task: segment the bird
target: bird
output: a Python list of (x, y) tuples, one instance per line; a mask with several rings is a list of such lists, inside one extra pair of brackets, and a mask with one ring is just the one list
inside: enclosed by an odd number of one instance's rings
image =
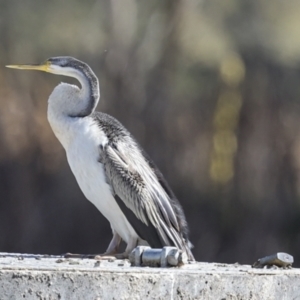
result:
[[(181, 205), (160, 171), (148, 155), (124, 126), (113, 117), (105, 113), (95, 111), (100, 98), (100, 90), (98, 78), (89, 65), (75, 58), (68, 56), (59, 56), (50, 58), (40, 64), (9, 65), (5, 67), (26, 70), (36, 70), (76, 78), (80, 85), (75, 85), (63, 82), (56, 86), (50, 95), (48, 100), (47, 117), (54, 134), (62, 145), (65, 150), (68, 163), (84, 195), (103, 215), (110, 223), (113, 237), (103, 256), (110, 255), (119, 258), (127, 258), (135, 247), (139, 245), (147, 245), (153, 248), (161, 248), (165, 246), (174, 246), (186, 253), (188, 260), (193, 261), (194, 257), (191, 250), (192, 245), (188, 237), (188, 225)], [(127, 244), (124, 252), (119, 253), (119, 247), (122, 240)]]

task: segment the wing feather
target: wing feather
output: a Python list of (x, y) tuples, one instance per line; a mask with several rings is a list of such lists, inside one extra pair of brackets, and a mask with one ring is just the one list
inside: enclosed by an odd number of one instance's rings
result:
[[(106, 144), (100, 152), (101, 162), (103, 163), (105, 172), (107, 179), (111, 185), (114, 192), (136, 216), (140, 220), (145, 224), (149, 226), (149, 221), (155, 227), (160, 237), (166, 245), (172, 244), (182, 249), (184, 241), (179, 231), (179, 225), (174, 211), (169, 200), (169, 197), (161, 185), (158, 179), (137, 147), (136, 149), (132, 144), (130, 148), (122, 142), (113, 143)], [(148, 237), (140, 237), (146, 240)]]

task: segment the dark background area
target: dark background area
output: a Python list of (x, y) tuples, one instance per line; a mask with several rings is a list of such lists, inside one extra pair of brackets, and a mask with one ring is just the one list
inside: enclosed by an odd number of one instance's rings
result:
[(0, 0), (0, 242), (0, 251), (57, 254), (68, 252), (81, 253), (103, 253), (112, 237), (109, 224), (93, 205), (84, 198), (68, 166), (63, 149), (52, 133), (46, 117), (47, 99), (55, 85), (61, 81), (74, 82), (67, 78), (43, 73), (5, 69), (5, 64), (38, 63), (51, 56), (70, 55), (88, 63), (99, 77), (101, 89), (101, 99), (98, 109), (116, 117), (129, 129), (164, 174), (183, 206), (190, 226), (190, 235), (196, 259), (200, 261), (237, 262), (250, 264), (259, 258), (280, 251), (294, 255), (296, 266), (300, 266), (300, 3), (296, 0), (281, 1), (247, 0), (158, 0), (154, 1), (120, 0), (76, 1)]

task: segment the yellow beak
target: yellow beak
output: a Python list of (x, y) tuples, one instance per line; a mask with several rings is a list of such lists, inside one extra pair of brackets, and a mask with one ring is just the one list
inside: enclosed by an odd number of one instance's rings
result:
[(37, 70), (41, 71), (50, 72), (50, 67), (51, 63), (47, 61), (41, 64), (37, 64), (19, 65), (6, 65), (7, 68), (21, 69), (24, 70)]

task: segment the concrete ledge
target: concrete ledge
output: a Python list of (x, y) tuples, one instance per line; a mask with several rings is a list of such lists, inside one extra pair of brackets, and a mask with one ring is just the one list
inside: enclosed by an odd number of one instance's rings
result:
[(0, 299), (94, 299), (210, 299), (253, 299), (300, 299), (300, 269), (253, 269), (248, 265), (234, 265), (211, 263), (196, 263), (177, 268), (164, 269), (143, 267), (131, 267), (128, 261), (119, 260), (111, 261), (98, 261), (91, 259), (66, 259), (55, 256), (50, 257), (35, 255), (0, 253)]

